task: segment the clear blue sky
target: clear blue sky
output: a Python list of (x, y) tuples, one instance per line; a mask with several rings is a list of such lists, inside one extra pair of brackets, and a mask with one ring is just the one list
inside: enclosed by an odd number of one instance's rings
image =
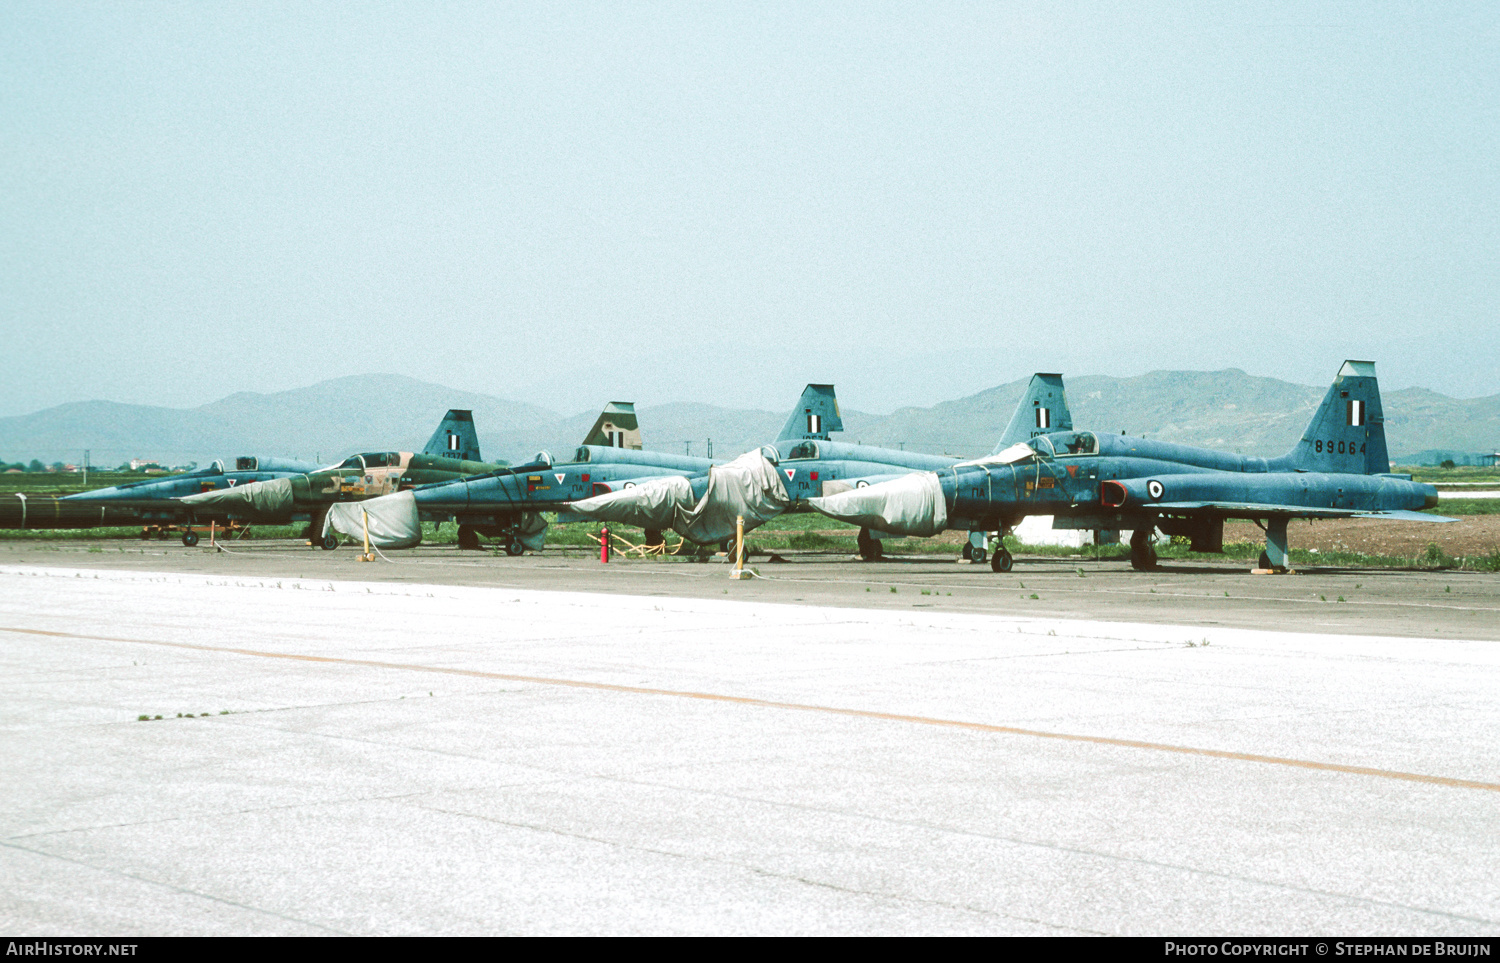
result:
[(781, 410), (805, 381), (835, 381), (846, 406), (877, 412), (956, 397), (1042, 369), (1074, 375), (1233, 367), (1310, 384), (1326, 383), (1346, 356), (1376, 359), (1387, 389), (1417, 384), (1465, 397), (1500, 391), (1500, 4), (1470, 4), (793, 4), (79, 3), (8, 1), (0, 14), (0, 415), (92, 398), (186, 407), (238, 390), (280, 390), (338, 375), (391, 371), (576, 412), (610, 399), (697, 400)]

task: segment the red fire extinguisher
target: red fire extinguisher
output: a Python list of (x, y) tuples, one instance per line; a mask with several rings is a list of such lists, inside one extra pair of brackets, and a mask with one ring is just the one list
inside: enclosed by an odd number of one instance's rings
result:
[(601, 563), (609, 563), (611, 554), (610, 533), (608, 527), (602, 527), (600, 531), (600, 543), (601, 545), (600, 558)]

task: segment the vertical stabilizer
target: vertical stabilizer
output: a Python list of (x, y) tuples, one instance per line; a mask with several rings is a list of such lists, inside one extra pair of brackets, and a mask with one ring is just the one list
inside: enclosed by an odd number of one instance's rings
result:
[(844, 431), (833, 384), (808, 384), (804, 390), (798, 404), (792, 411), (777, 440), (798, 439), (817, 439), (828, 440), (830, 432)]
[(1383, 411), (1373, 362), (1349, 360), (1344, 363), (1302, 438), (1288, 454), (1277, 460), (1279, 467), (1297, 470), (1337, 473), (1378, 474), (1391, 471), (1384, 430)]
[(482, 461), (471, 410), (452, 409), (448, 412), (423, 450), (424, 454), (449, 457), (470, 461)]
[(633, 404), (629, 402), (609, 402), (584, 439), (583, 444), (636, 450), (642, 450), (642, 438)]
[(993, 452), (997, 453), (1012, 445), (1025, 442), (1034, 437), (1052, 432), (1069, 431), (1073, 428), (1070, 411), (1067, 405), (1062, 375), (1057, 373), (1035, 373), (1032, 378), (1011, 419)]

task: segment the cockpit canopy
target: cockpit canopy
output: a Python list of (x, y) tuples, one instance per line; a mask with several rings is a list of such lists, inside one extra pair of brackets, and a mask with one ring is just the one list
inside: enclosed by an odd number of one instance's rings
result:
[(394, 467), (399, 467), (400, 463), (399, 453), (391, 452), (381, 452), (377, 453), (366, 453), (351, 456), (337, 467), (343, 469), (365, 470), (373, 468)]
[(773, 465), (778, 465), (780, 460), (780, 455), (776, 448), (772, 445), (765, 445), (760, 448), (760, 452), (762, 456)]
[(590, 450), (588, 446), (580, 446), (575, 452), (573, 459), (574, 463), (586, 464), (590, 462)]
[(542, 465), (549, 468), (553, 466), (554, 462), (554, 458), (550, 452), (543, 450), (534, 455), (531, 463)]
[(818, 444), (814, 441), (802, 441), (792, 447), (786, 456), (787, 460), (815, 459), (819, 457)]
[(1031, 444), (1041, 455), (1061, 458), (1076, 456), (1097, 454), (1099, 449), (1097, 437), (1091, 432), (1061, 432), (1040, 436), (1032, 440)]

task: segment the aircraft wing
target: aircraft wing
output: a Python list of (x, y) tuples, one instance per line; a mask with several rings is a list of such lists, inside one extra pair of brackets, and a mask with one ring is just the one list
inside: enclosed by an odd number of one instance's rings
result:
[(1400, 510), (1375, 511), (1356, 509), (1323, 508), (1278, 504), (1207, 501), (1187, 501), (1188, 502), (1153, 503), (1149, 508), (1170, 512), (1197, 511), (1211, 511), (1238, 517), (1257, 517), (1271, 515), (1284, 515), (1293, 517), (1323, 519), (1348, 518), (1376, 518), (1380, 519), (1445, 523), (1457, 520), (1452, 518), (1412, 511)]

